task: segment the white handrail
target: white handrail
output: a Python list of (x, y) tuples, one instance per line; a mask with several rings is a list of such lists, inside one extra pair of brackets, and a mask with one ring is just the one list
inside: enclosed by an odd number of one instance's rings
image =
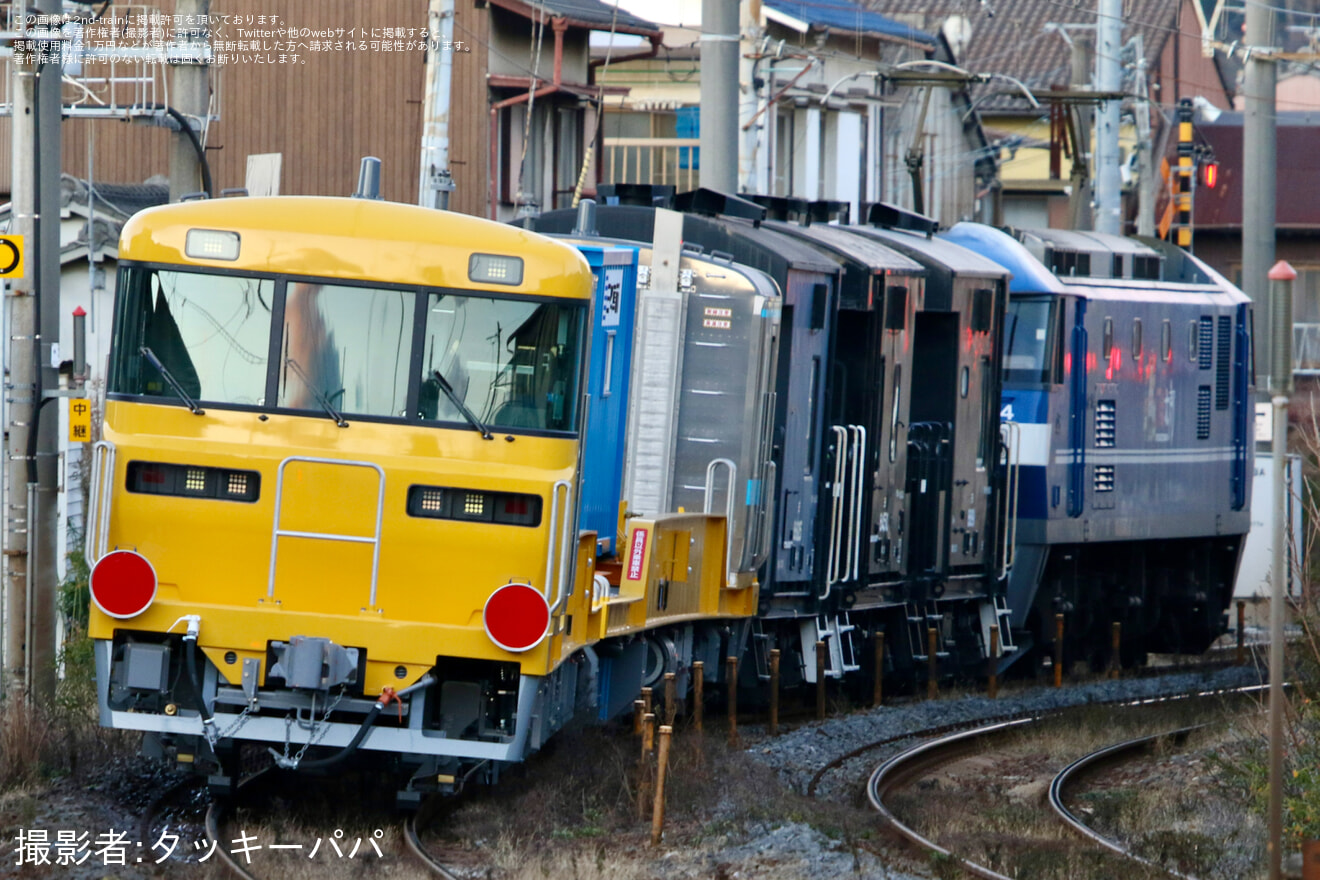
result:
[(92, 465), (89, 489), (89, 502), (84, 524), (84, 553), (87, 565), (94, 565), (105, 552), (108, 541), (109, 513), (113, 497), (113, 491), (116, 448), (112, 441), (102, 440), (94, 444), (91, 451)]
[(768, 556), (773, 537), (776, 495), (777, 465), (772, 461), (766, 461), (762, 486), (762, 523), (756, 553), (751, 559), (753, 569), (758, 569)]
[[(373, 545), (369, 607), (376, 605), (386, 477), (383, 467), (373, 462), (306, 456), (290, 456), (281, 461), (277, 469), (277, 479), (268, 580), (268, 597), (274, 597), (279, 537), (294, 537), (355, 543), (369, 543)], [(292, 462), (366, 468), (375, 472), (378, 476), (377, 505), (374, 535), (370, 537), (340, 533), (316, 532), (280, 529), (285, 469)]]
[[(545, 588), (551, 614), (557, 613), (565, 598), (565, 580), (568, 567), (565, 556), (569, 544), (567, 532), (572, 520), (572, 491), (570, 483), (560, 479), (553, 484), (551, 492), (551, 513), (548, 535)], [(563, 492), (564, 500), (562, 507), (559, 502), (561, 488)], [(553, 602), (550, 597), (552, 582), (555, 590)], [(556, 577), (555, 570), (556, 557), (560, 566)]]
[(761, 520), (756, 539), (755, 552), (750, 552), (751, 538), (745, 543), (741, 562), (746, 561), (748, 568), (758, 569), (768, 555), (773, 527), (773, 519), (776, 467), (772, 459), (774, 413), (777, 399), (774, 391), (763, 393), (764, 408), (756, 463), (752, 466), (754, 473), (759, 463), (762, 477), (759, 505)]
[(848, 427), (850, 432), (856, 431), (856, 438), (853, 444), (853, 503), (854, 523), (850, 539), (852, 543), (849, 549), (851, 558), (851, 579), (855, 581), (859, 579), (861, 532), (863, 526), (864, 500), (863, 485), (867, 435), (865, 427), (858, 425), (853, 425)]
[(831, 517), (830, 544), (825, 591), (819, 598), (823, 600), (828, 597), (833, 584), (839, 582), (839, 567), (844, 516), (843, 505), (845, 471), (848, 443), (848, 432), (843, 426), (830, 426), (836, 440), (836, 448), (831, 497)]
[(1004, 496), (1000, 508), (1003, 515), (1002, 527), (1004, 539), (1000, 576), (1006, 576), (1014, 561), (1016, 540), (1019, 478), (1020, 480), (1021, 427), (1017, 422), (1008, 421), (1001, 423), (1001, 432), (1008, 454)]
[(735, 502), (735, 493), (737, 482), (737, 467), (734, 461), (727, 458), (718, 458), (710, 461), (707, 465), (703, 505), (703, 513), (708, 514), (712, 513), (715, 475), (719, 467), (724, 466), (728, 471), (728, 480), (726, 498), (726, 561), (729, 566), (733, 566), (732, 551), (734, 532)]

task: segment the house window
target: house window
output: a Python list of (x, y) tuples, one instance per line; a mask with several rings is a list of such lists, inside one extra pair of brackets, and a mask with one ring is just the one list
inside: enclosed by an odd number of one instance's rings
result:
[[(675, 116), (675, 137), (680, 138), (700, 139), (700, 107), (682, 107), (677, 110)], [(679, 151), (679, 169), (700, 170), (700, 148), (683, 148)]]
[(775, 117), (774, 194), (778, 196), (792, 196), (794, 183), (793, 173), (794, 163), (795, 114), (791, 106), (777, 110)]
[(535, 102), (529, 130), (526, 105), (517, 105), (501, 110), (499, 124), (499, 199), (504, 205), (534, 204), (542, 211), (571, 205), (583, 157), (584, 110), (576, 104), (544, 100)]
[(582, 147), (584, 120), (584, 112), (580, 107), (569, 105), (556, 107), (554, 117), (554, 147), (555, 155), (553, 160), (554, 178), (552, 186), (552, 201), (554, 209), (571, 208), (584, 157)]

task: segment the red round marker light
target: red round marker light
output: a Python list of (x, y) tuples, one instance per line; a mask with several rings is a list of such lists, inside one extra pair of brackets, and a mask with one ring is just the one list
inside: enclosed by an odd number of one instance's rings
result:
[(89, 584), (92, 600), (100, 610), (110, 616), (121, 619), (134, 617), (147, 609), (154, 600), (157, 587), (156, 573), (150, 562), (139, 553), (127, 550), (117, 550), (103, 556), (93, 567), (90, 574)]
[(510, 652), (522, 652), (533, 648), (543, 640), (549, 629), (550, 611), (545, 596), (527, 584), (513, 583), (498, 588), (487, 600), (483, 613), (483, 621), (487, 636), (499, 647)]

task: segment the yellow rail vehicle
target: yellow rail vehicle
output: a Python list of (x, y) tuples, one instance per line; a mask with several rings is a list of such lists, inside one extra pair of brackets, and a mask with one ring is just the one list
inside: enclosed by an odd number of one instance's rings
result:
[(242, 742), (257, 743), (285, 768), (329, 767), (358, 750), (396, 756), (420, 778), (450, 780), (474, 764), (519, 760), (584, 707), (603, 717), (632, 701), (644, 660), (612, 663), (602, 656), (637, 657), (622, 646), (642, 631), (755, 611), (755, 591), (726, 585), (725, 522), (719, 515), (691, 514), (632, 519), (620, 545), (634, 554), (612, 579), (596, 572), (597, 535), (577, 527), (594, 275), (579, 251), (541, 236), (478, 219), (374, 200), (284, 197), (191, 202), (142, 212), (125, 225), (102, 441), (95, 446), (86, 550), (93, 565), (91, 613), (102, 724), (148, 732), (148, 741), (198, 764), (226, 785)]

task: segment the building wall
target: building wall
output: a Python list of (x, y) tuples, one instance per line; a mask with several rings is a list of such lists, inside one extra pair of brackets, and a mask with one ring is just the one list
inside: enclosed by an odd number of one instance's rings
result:
[[(208, 128), (206, 144), (215, 190), (243, 186), (248, 154), (274, 152), (283, 153), (281, 192), (288, 194), (345, 195), (354, 189), (360, 157), (373, 154), (383, 160), (382, 193), (387, 199), (411, 202), (417, 199), (425, 68), (423, 52), (369, 50), (300, 52), (300, 64), (230, 64), (213, 66), (220, 118)], [(140, 182), (155, 174), (167, 174), (171, 130), (142, 124), (103, 120), (66, 119), (63, 131), (63, 168), (66, 173), (87, 177), (89, 143), (94, 143), (95, 179), (118, 182)], [(420, 34), (426, 27), (426, 0), (323, 0), (313, 5), (286, 0), (213, 0), (212, 9), (217, 15), (278, 15), (286, 26), (313, 29), (416, 28)], [(480, 101), (484, 106), (485, 10), (475, 10), (473, 0), (460, 0), (454, 38), (470, 44), (470, 51), (455, 53), (452, 137), (456, 179), (470, 175), (458, 162), (472, 162), (473, 143), (470, 105), (464, 90), (480, 85)], [(0, 143), (8, 150), (8, 121), (0, 121)], [(8, 188), (9, 162), (2, 163), (0, 178)], [(161, 12), (172, 13), (173, 0), (162, 0)], [(237, 39), (233, 22), (228, 27), (230, 38)]]
[(1167, 107), (1177, 106), (1179, 99), (1201, 95), (1220, 108), (1230, 107), (1230, 100), (1213, 60), (1201, 55), (1201, 30), (1190, 0), (1180, 0), (1176, 22), (1177, 32), (1166, 41), (1155, 71), (1151, 75), (1151, 99)]
[[(962, 122), (963, 108), (954, 102), (951, 89), (936, 88), (932, 90), (923, 128), (924, 157), (923, 170), (924, 212), (947, 227), (959, 221), (976, 219), (976, 185), (974, 164), (980, 146), (974, 135)], [(923, 89), (907, 90), (902, 107), (887, 110), (885, 120), (885, 183), (881, 199), (907, 209), (914, 208), (914, 188), (905, 157), (916, 140), (918, 120), (924, 98)]]

